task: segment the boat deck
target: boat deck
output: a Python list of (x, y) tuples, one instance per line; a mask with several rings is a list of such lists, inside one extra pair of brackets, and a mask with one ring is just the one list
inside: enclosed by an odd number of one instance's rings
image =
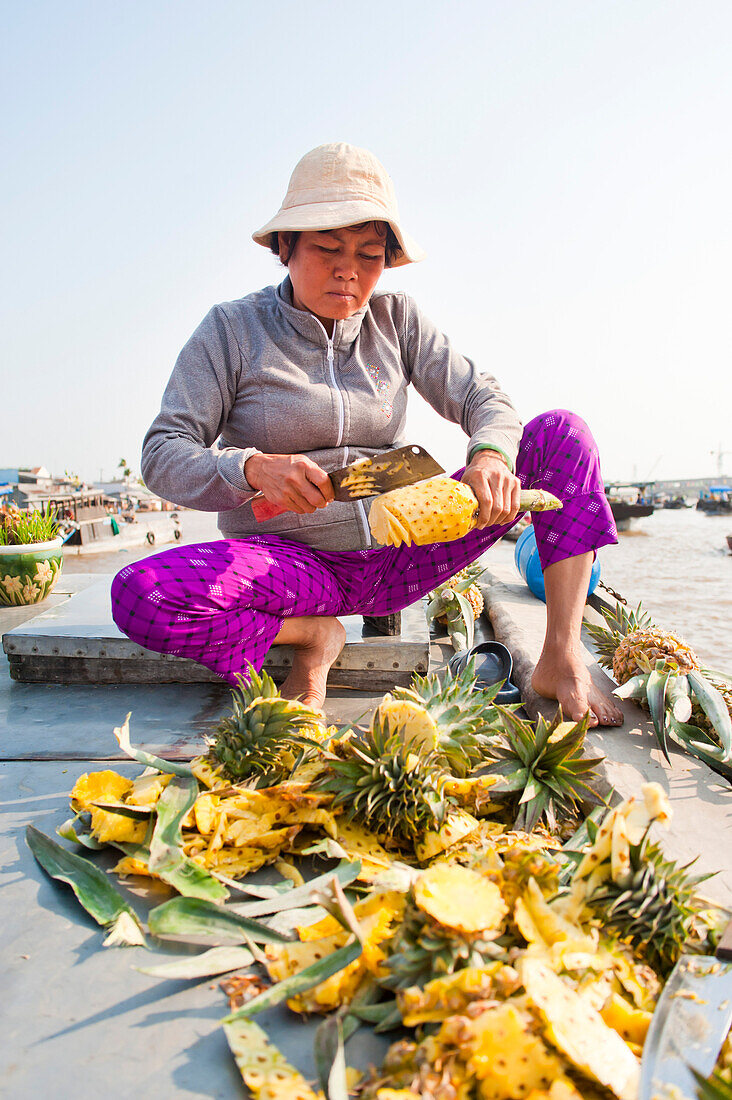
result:
[[(131, 711), (132, 740), (152, 751), (184, 758), (200, 752), (201, 736), (228, 706), (228, 689), (216, 683), (105, 684), (21, 683), (11, 680), (7, 656), (0, 657), (0, 776), (2, 780), (2, 967), (0, 1092), (10, 1100), (48, 1094), (56, 1098), (95, 1096), (148, 1100), (243, 1096), (244, 1092), (219, 1023), (227, 1008), (216, 978), (195, 982), (158, 981), (133, 969), (162, 960), (159, 949), (103, 950), (100, 930), (78, 905), (71, 891), (48, 879), (32, 859), (23, 836), (29, 821), (50, 835), (68, 815), (68, 793), (79, 774), (121, 757), (111, 730)], [(658, 751), (645, 714), (632, 704), (624, 704), (626, 723), (622, 729), (591, 731), (588, 748), (606, 754), (605, 775), (622, 797), (638, 791), (642, 781), (657, 780), (668, 790), (675, 816), (664, 843), (669, 855), (685, 861), (699, 855), (698, 870), (721, 871), (704, 886), (707, 896), (732, 906), (732, 790), (697, 761), (673, 752), (670, 767)], [(514, 653), (516, 679), (525, 686), (543, 638), (545, 610), (516, 577), (509, 546), (499, 546), (489, 554), (485, 591), (495, 633)], [(316, 1023), (304, 1023), (283, 1008), (264, 1013), (260, 1023), (306, 1075), (313, 1075), (312, 1038)], [(332, 721), (349, 721), (373, 706), (383, 692), (332, 688), (325, 707)], [(364, 1028), (347, 1045), (348, 1064), (362, 1067), (379, 1058), (388, 1043)], [(0, 635), (37, 614), (31, 608), (0, 610)], [(85, 586), (80, 576), (67, 578), (43, 606), (60, 605), (71, 589)], [(450, 650), (443, 638), (430, 643), (431, 667), (441, 668)], [(166, 888), (153, 889), (133, 900), (141, 911), (167, 897)], [(139, 774), (139, 764), (114, 763), (124, 774)], [(610, 684), (587, 651), (594, 677)], [(531, 710), (543, 704), (527, 692), (526, 703)]]

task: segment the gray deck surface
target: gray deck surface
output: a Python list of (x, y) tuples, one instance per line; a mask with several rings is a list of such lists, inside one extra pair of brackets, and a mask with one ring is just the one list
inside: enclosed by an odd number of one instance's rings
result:
[[(172, 758), (188, 759), (203, 750), (202, 736), (229, 706), (229, 687), (219, 683), (80, 685), (19, 683), (10, 679), (7, 656), (0, 654), (0, 891), (3, 932), (0, 948), (0, 1097), (21, 1100), (46, 1094), (58, 1100), (98, 1097), (155, 1100), (194, 1097), (240, 1097), (246, 1094), (219, 1023), (229, 1007), (216, 978), (193, 982), (159, 981), (132, 969), (173, 958), (153, 949), (103, 949), (101, 929), (81, 909), (70, 889), (50, 880), (36, 864), (24, 840), (25, 828), (30, 821), (49, 836), (69, 816), (68, 795), (79, 774), (108, 766), (132, 776), (142, 769), (121, 753), (111, 731), (131, 711), (132, 742)], [(317, 1020), (307, 1024), (283, 1007), (258, 1018), (272, 1038), (308, 1077), (313, 1077), (312, 1042)], [(354, 720), (373, 706), (375, 695), (357, 689), (329, 689), (327, 717), (338, 724)], [(348, 1043), (348, 1062), (363, 1068), (382, 1057), (388, 1043), (364, 1028)], [(63, 577), (41, 610), (62, 608), (72, 595), (98, 583), (99, 576), (81, 574)], [(0, 635), (38, 616), (39, 608), (0, 609)], [(151, 904), (148, 884), (131, 902), (140, 913), (172, 895), (160, 885)], [(265, 869), (252, 879), (275, 882), (279, 876)], [(101, 866), (111, 866), (112, 859), (104, 852), (97, 857)], [(433, 657), (441, 661), (443, 648), (432, 645)]]
[[(50, 835), (68, 815), (68, 793), (79, 774), (120, 756), (111, 731), (132, 710), (132, 741), (171, 756), (189, 757), (200, 750), (200, 736), (228, 706), (228, 689), (211, 684), (83, 686), (22, 684), (10, 681), (6, 657), (0, 657), (0, 895), (2, 902), (0, 1029), (0, 1095), (15, 1100), (47, 1095), (57, 1100), (98, 1097), (155, 1100), (194, 1097), (237, 1097), (246, 1095), (218, 1023), (227, 1006), (216, 979), (188, 983), (159, 981), (131, 969), (161, 959), (160, 953), (136, 949), (103, 949), (101, 932), (79, 906), (70, 890), (48, 879), (33, 861), (23, 836), (29, 821)], [(606, 774), (623, 796), (637, 792), (643, 780), (656, 779), (669, 791), (676, 818), (664, 846), (677, 858), (700, 856), (698, 868), (722, 871), (704, 887), (709, 896), (732, 905), (732, 790), (690, 757), (673, 754), (670, 768), (656, 748), (646, 715), (628, 703), (624, 728), (591, 732), (590, 746), (607, 754)], [(519, 666), (530, 659), (543, 633), (543, 608), (508, 572), (509, 546), (491, 554), (494, 628), (512, 650)], [(312, 1026), (283, 1009), (259, 1017), (275, 1042), (304, 1073), (312, 1075)], [(375, 697), (359, 691), (330, 691), (326, 709), (333, 721), (350, 720), (372, 705)], [(377, 1058), (387, 1045), (364, 1028), (347, 1045), (347, 1062), (360, 1067)], [(19, 624), (32, 611), (14, 609), (0, 612), (0, 633)], [(132, 762), (113, 765), (126, 774), (137, 774), (140, 768)], [(69, 589), (84, 582), (72, 576), (61, 582)], [(432, 645), (433, 660), (444, 657), (445, 649)], [(148, 905), (138, 896), (133, 902), (143, 914)], [(156, 902), (169, 896), (163, 886)], [(61, 602), (63, 591), (49, 598)]]

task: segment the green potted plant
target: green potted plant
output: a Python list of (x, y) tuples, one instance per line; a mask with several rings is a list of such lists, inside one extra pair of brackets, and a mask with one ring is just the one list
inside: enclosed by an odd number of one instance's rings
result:
[(20, 510), (13, 506), (0, 508), (0, 605), (13, 606), (37, 603), (46, 598), (54, 586), (61, 572), (63, 560), (62, 540), (58, 533), (58, 524), (55, 512), (49, 506), (43, 510), (36, 509)]

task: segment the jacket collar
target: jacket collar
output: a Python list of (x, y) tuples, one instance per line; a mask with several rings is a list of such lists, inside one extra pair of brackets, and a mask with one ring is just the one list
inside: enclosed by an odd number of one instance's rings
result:
[[(292, 283), (289, 274), (275, 290), (278, 308), (286, 321), (302, 336), (309, 341), (323, 347), (327, 346), (328, 338), (322, 323), (312, 314), (307, 311), (298, 309), (292, 303)], [(369, 307), (368, 303), (348, 319), (335, 321), (333, 336), (334, 347), (351, 345), (358, 335)]]

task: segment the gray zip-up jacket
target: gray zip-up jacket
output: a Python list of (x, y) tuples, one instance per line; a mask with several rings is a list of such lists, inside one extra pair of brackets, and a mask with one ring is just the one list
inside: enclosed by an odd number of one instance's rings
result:
[(408, 386), (410, 382), (441, 416), (460, 425), (469, 438), (468, 455), (480, 448), (497, 449), (514, 465), (522, 429), (517, 414), (495, 380), (457, 352), (405, 293), (377, 291), (359, 313), (335, 324), (332, 340), (316, 317), (293, 306), (289, 276), (283, 283), (213, 308), (182, 349), (164, 394), (161, 408), (143, 443), (142, 472), (146, 484), (163, 498), (196, 509), (219, 512), (219, 528), (224, 538), (242, 538), (252, 534), (271, 534), (303, 542), (323, 550), (360, 550), (372, 545), (367, 519), (368, 502), (335, 502), (309, 516), (287, 513), (259, 524), (248, 503), (255, 492), (245, 479), (244, 464), (255, 451), (277, 454), (305, 454), (328, 472), (393, 447), (419, 441), (404, 438)]

